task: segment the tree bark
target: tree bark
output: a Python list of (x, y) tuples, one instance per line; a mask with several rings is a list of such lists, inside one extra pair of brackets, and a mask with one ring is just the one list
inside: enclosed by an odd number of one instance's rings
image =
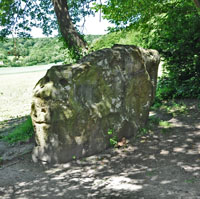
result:
[(197, 8), (200, 8), (200, 0), (194, 0), (194, 2)]
[(83, 40), (78, 32), (74, 26), (70, 17), (68, 9), (67, 0), (52, 0), (52, 2), (54, 6), (54, 10), (56, 14), (58, 23), (60, 30), (61, 33), (65, 41), (68, 45), (69, 48), (74, 49), (79, 51), (80, 47), (82, 49), (86, 49), (87, 47), (87, 42)]

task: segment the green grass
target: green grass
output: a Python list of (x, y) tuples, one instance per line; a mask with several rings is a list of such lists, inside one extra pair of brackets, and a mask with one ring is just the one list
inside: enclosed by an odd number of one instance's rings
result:
[(180, 103), (172, 102), (172, 104), (170, 106), (166, 107), (166, 109), (168, 113), (173, 115), (173, 117), (174, 117), (181, 114), (187, 114), (188, 112), (187, 106), (183, 103), (181, 101)]
[(170, 123), (166, 121), (160, 121), (159, 124), (159, 126), (166, 128), (169, 128), (170, 127)]
[(151, 170), (153, 171), (148, 171), (147, 170), (146, 175), (150, 177), (156, 175), (157, 175), (157, 171), (155, 170)]
[(196, 179), (192, 178), (194, 179), (187, 179), (186, 178), (185, 183), (195, 183), (196, 181)]
[(31, 118), (30, 116), (29, 116), (26, 121), (25, 121), (19, 125), (11, 132), (6, 136), (3, 137), (3, 140), (9, 143), (14, 143), (22, 141), (26, 141), (32, 137), (33, 136), (33, 132), (34, 132), (32, 123)]
[(177, 102), (173, 101), (169, 102), (161, 101), (163, 102), (156, 102), (151, 108), (152, 111), (160, 110), (164, 110), (165, 111), (169, 114), (170, 114), (174, 117), (176, 117), (178, 115), (186, 115), (188, 113), (188, 109), (186, 105), (182, 102)]
[(147, 128), (140, 128), (139, 131), (138, 136), (141, 137), (147, 135), (149, 133), (149, 129)]

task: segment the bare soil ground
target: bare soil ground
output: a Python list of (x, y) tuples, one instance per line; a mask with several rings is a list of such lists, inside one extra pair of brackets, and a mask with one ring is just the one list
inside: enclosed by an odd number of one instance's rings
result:
[[(74, 160), (68, 163), (50, 166), (32, 162), (31, 155), (31, 150), (33, 146), (33, 142), (22, 143), (12, 146), (0, 143), (0, 152), (4, 150), (3, 156), (6, 152), (11, 151), (11, 156), (7, 155), (7, 160), (1, 160), (0, 166), (0, 198), (5, 199), (38, 199), (42, 198), (53, 199), (67, 199), (82, 198), (101, 199), (105, 198), (154, 199), (200, 199), (200, 112), (199, 105), (197, 100), (188, 100), (184, 101), (187, 106), (188, 111), (182, 114), (173, 115), (163, 110), (157, 110), (152, 113), (161, 120), (167, 121), (171, 126), (164, 127), (154, 124), (148, 134), (144, 134), (137, 138), (131, 139), (127, 148), (121, 148), (119, 149), (111, 148), (99, 154), (79, 160)], [(0, 135), (9, 131), (20, 119), (9, 120), (1, 123)]]

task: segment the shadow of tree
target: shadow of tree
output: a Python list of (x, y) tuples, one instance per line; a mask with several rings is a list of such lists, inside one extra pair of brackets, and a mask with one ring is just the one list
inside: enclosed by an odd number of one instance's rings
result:
[(68, 198), (122, 198), (139, 199), (146, 198), (151, 199), (172, 198), (196, 199), (200, 198), (200, 194), (199, 190), (200, 184), (200, 113), (193, 101), (192, 105), (188, 105), (188, 110), (187, 114), (182, 114), (175, 117), (166, 117), (165, 113), (158, 112), (156, 113), (159, 118), (165, 117), (166, 121), (170, 123), (170, 127), (163, 133), (163, 127), (156, 125), (154, 126), (151, 134), (148, 134), (137, 139), (131, 139), (128, 148), (113, 149), (109, 149), (102, 153), (79, 160), (75, 160), (69, 163), (56, 165), (50, 167), (32, 163), (30, 155), (24, 156), (24, 159), (13, 165), (0, 170), (0, 198), (25, 198), (29, 199), (34, 198)]
[[(11, 134), (16, 127), (21, 124), (25, 121), (27, 120), (28, 116), (26, 116), (22, 117), (14, 118), (10, 120), (6, 120), (2, 122), (0, 122), (0, 166), (2, 166), (2, 164), (6, 164), (9, 161), (14, 159), (19, 158), (25, 154), (28, 153), (30, 154), (34, 146), (34, 142), (33, 139), (27, 140), (28, 141), (23, 141), (16, 143), (11, 143), (13, 144), (7, 143), (9, 142), (3, 139), (3, 138), (9, 134)], [(21, 132), (21, 130), (18, 130), (18, 132)]]

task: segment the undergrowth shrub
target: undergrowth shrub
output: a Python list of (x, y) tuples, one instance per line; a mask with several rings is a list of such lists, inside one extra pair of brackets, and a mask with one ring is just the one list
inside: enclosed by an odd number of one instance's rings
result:
[(163, 66), (166, 72), (163, 77), (159, 80), (158, 84), (157, 93), (157, 97), (162, 99), (177, 98), (196, 98), (200, 97), (200, 30), (200, 15), (197, 11), (194, 5), (188, 2), (183, 1), (179, 1), (174, 9), (170, 9), (165, 13), (159, 15), (155, 15), (147, 24), (143, 30), (143, 37), (144, 39), (143, 46), (147, 48), (152, 48), (158, 50), (161, 55), (164, 59), (165, 63)]
[(7, 141), (9, 143), (14, 143), (22, 141), (26, 141), (32, 137), (33, 135), (34, 130), (33, 129), (32, 121), (30, 116), (29, 116), (26, 121), (25, 121), (19, 125), (11, 132), (6, 136), (3, 137), (3, 140)]

